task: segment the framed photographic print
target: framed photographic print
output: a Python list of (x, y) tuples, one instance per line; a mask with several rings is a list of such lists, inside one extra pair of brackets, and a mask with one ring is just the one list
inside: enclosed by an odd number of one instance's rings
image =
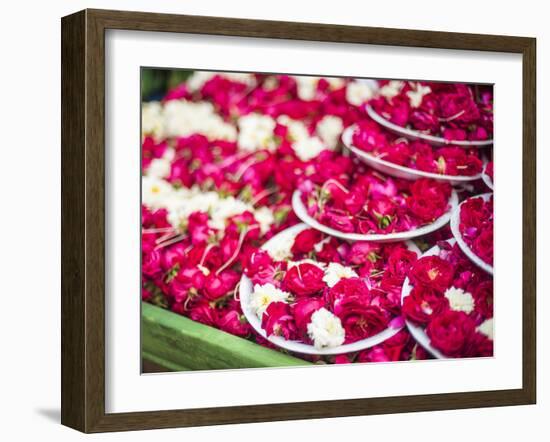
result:
[(62, 18), (62, 423), (85, 432), (113, 431), (527, 404), (536, 403), (535, 306), (536, 274), (535, 40), (530, 38), (95, 10), (87, 10)]

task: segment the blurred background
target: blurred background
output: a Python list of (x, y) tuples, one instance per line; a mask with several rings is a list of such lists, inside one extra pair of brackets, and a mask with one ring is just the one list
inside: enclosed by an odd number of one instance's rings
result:
[(175, 69), (141, 68), (141, 97), (143, 101), (161, 100), (167, 91), (186, 80), (193, 72), (193, 70)]

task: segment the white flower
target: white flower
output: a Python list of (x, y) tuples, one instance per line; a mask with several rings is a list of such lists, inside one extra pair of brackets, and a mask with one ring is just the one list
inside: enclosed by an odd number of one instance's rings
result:
[(262, 247), (269, 255), (273, 260), (278, 261), (283, 261), (288, 259), (292, 257), (291, 249), (294, 243), (295, 236), (289, 235), (285, 235), (275, 241), (270, 241), (264, 244)]
[(346, 91), (346, 99), (348, 103), (355, 106), (359, 106), (373, 97), (373, 90), (367, 82), (359, 80), (350, 82), (347, 86)]
[(297, 90), (299, 98), (305, 101), (310, 101), (314, 99), (316, 94), (317, 88), (317, 84), (319, 80), (319, 77), (305, 76), (293, 76), (297, 84)]
[(303, 139), (299, 140), (293, 143), (292, 147), (299, 159), (303, 161), (308, 161), (318, 156), (326, 147), (321, 140), (317, 137), (310, 137)]
[(489, 318), (491, 319), (487, 319), (482, 323), (478, 326), (476, 330), (481, 333), (488, 337), (489, 339), (493, 340), (494, 333), (493, 318)]
[(219, 198), (219, 195), (217, 201), (213, 202), (209, 209), (210, 216), (209, 225), (215, 229), (224, 230), (227, 220), (227, 219), (240, 214), (251, 209), (250, 205), (231, 196), (224, 198)]
[(156, 101), (145, 103), (142, 104), (142, 112), (141, 116), (142, 124), (142, 135), (151, 135), (158, 139), (164, 138), (165, 128), (162, 103)]
[(358, 277), (357, 273), (349, 267), (344, 266), (338, 263), (331, 262), (326, 270), (324, 275), (323, 280), (329, 287), (333, 287), (335, 285), (343, 278), (347, 278)]
[(287, 302), (291, 294), (276, 288), (271, 282), (263, 285), (255, 284), (253, 293), (251, 295), (250, 302), (250, 306), (256, 315), (261, 318), (268, 306), (273, 302)]
[(431, 88), (428, 86), (423, 86), (418, 82), (416, 82), (413, 90), (411, 90), (406, 93), (409, 99), (409, 104), (410, 102), (411, 107), (416, 108), (420, 106), (423, 100), (423, 97), (431, 92)]
[(459, 288), (451, 287), (445, 291), (445, 296), (449, 302), (450, 308), (455, 311), (462, 311), (466, 313), (470, 313), (474, 310), (475, 306), (475, 302), (473, 296), (469, 293)]
[(175, 151), (171, 148), (167, 148), (164, 154), (161, 158), (156, 158), (151, 161), (146, 171), (146, 175), (159, 178), (165, 178), (170, 175), (171, 167), (171, 163), (175, 155)]
[(268, 232), (275, 220), (274, 216), (271, 210), (268, 207), (264, 206), (254, 211), (254, 217), (260, 225), (260, 230), (263, 235)]
[(380, 88), (379, 93), (383, 96), (389, 99), (390, 99), (399, 94), (401, 90), (404, 85), (404, 82), (399, 80), (392, 80), (387, 83), (387, 84)]
[(223, 198), (216, 192), (203, 192), (199, 189), (195, 187), (191, 189), (179, 189), (172, 194), (170, 198), (166, 199), (165, 206), (168, 210), (168, 220), (172, 226), (177, 227), (181, 226), (189, 217), (194, 212), (204, 212), (209, 214), (209, 218), (208, 225), (213, 228), (224, 231), (228, 218), (238, 215), (246, 211), (253, 211), (253, 207), (249, 204), (230, 196)]
[(156, 209), (166, 208), (174, 193), (174, 189), (171, 184), (164, 180), (156, 177), (142, 176), (142, 203), (149, 208)]
[(345, 331), (339, 318), (325, 308), (321, 308), (313, 313), (311, 317), (311, 322), (308, 324), (307, 329), (309, 337), (313, 340), (315, 348), (320, 349), (328, 347), (330, 348), (342, 345), (345, 339)]
[(269, 116), (253, 113), (242, 117), (238, 121), (239, 132), (238, 139), (238, 144), (240, 149), (246, 151), (254, 151), (264, 149), (272, 151), (276, 148), (276, 143), (273, 132), (275, 128), (276, 124), (275, 120)]
[(306, 126), (303, 122), (291, 118), (286, 115), (281, 115), (277, 120), (278, 123), (283, 125), (287, 127), (290, 137), (292, 141), (296, 141), (306, 139), (310, 137), (309, 132)]
[(212, 104), (208, 102), (192, 102), (184, 100), (170, 100), (164, 106), (163, 114), (165, 125), (165, 131), (167, 136), (189, 136), (196, 133), (200, 133), (211, 139), (235, 141), (237, 137), (237, 132), (234, 126), (224, 121), (222, 117), (216, 113)]
[(316, 128), (316, 132), (318, 135), (329, 149), (334, 150), (337, 146), (340, 140), (340, 137), (344, 128), (342, 120), (340, 117), (330, 115), (326, 115), (318, 122)]

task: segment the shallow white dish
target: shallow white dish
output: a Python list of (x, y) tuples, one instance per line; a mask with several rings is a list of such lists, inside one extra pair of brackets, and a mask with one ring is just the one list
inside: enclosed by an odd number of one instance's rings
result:
[[(399, 332), (404, 326), (404, 322), (393, 320), (394, 324), (381, 332), (366, 339), (352, 343), (330, 348), (318, 349), (311, 345), (296, 341), (290, 341), (278, 336), (268, 336), (261, 326), (261, 320), (250, 307), (250, 298), (253, 291), (253, 285), (251, 280), (247, 276), (243, 274), (241, 278), (239, 290), (240, 303), (243, 313), (250, 324), (258, 334), (277, 346), (290, 351), (303, 354), (322, 355), (335, 355), (359, 351), (379, 344), (390, 338)], [(283, 231), (276, 235), (264, 244), (261, 248), (268, 247), (284, 238), (294, 237), (301, 231), (311, 226), (302, 223), (291, 227)], [(407, 247), (419, 255), (421, 254), (418, 248), (413, 242), (407, 242)]]
[(486, 174), (485, 168), (487, 167), (487, 164), (485, 164), (484, 169), (481, 175), (481, 177), (483, 181), (490, 190), (494, 190), (494, 185), (493, 181), (490, 176)]
[[(405, 318), (405, 323), (411, 334), (416, 341), (434, 357), (440, 359), (448, 359), (448, 358), (432, 346), (430, 339), (426, 333), (424, 328), (406, 319)], [(411, 286), (408, 276), (404, 282), (401, 294), (401, 305), (403, 305), (404, 298), (408, 296), (412, 290), (412, 284)], [(440, 247), (436, 245), (424, 253), (419, 257), (438, 255), (440, 251)], [(453, 239), (446, 241), (452, 245), (456, 242)]]
[(453, 185), (457, 185), (481, 179), (482, 173), (470, 176), (458, 176), (438, 174), (419, 170), (396, 164), (373, 155), (358, 148), (353, 145), (353, 134), (355, 130), (356, 126), (350, 126), (342, 133), (342, 139), (344, 146), (369, 166), (381, 172), (394, 177), (411, 180), (416, 180), (422, 178), (430, 178), (439, 181), (448, 182)]
[(437, 230), (449, 222), (452, 213), (458, 203), (458, 198), (454, 189), (449, 200), (450, 209), (444, 214), (432, 223), (413, 230), (386, 234), (371, 234), (349, 233), (342, 232), (320, 223), (309, 215), (301, 199), (301, 192), (297, 189), (292, 196), (292, 205), (294, 211), (300, 220), (312, 227), (329, 235), (351, 241), (373, 241), (382, 243), (391, 242), (403, 241), (428, 234)]
[(425, 134), (419, 131), (399, 126), (387, 120), (375, 111), (370, 105), (366, 105), (366, 110), (368, 114), (372, 119), (392, 132), (412, 140), (420, 139), (434, 146), (453, 145), (465, 148), (480, 148), (489, 147), (493, 144), (493, 140), (466, 141), (462, 140), (448, 140), (442, 137)]
[[(485, 262), (474, 253), (463, 239), (459, 229), (460, 221), (460, 210), (462, 205), (466, 200), (465, 200), (453, 210), (453, 212), (451, 216), (450, 225), (452, 233), (463, 253), (475, 264), (480, 268), (493, 276), (494, 270), (493, 266)], [(488, 201), (492, 193), (483, 194), (471, 197), (472, 198), (482, 197), (484, 201)]]

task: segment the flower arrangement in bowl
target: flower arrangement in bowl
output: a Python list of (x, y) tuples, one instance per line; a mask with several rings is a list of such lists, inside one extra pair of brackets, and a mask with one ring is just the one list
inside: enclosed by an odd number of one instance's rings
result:
[(414, 181), (395, 179), (384, 176), (360, 164), (351, 175), (338, 179), (329, 179), (321, 185), (306, 181), (295, 191), (292, 200), (293, 210), (302, 221), (323, 232), (346, 240), (389, 242), (406, 240), (433, 232), (446, 224), (449, 220), (451, 212), (458, 202), (457, 196), (450, 184), (424, 178)]
[(395, 133), (413, 140), (423, 140), (433, 145), (446, 145), (450, 144), (461, 147), (487, 147), (492, 145), (493, 117), (493, 96), (489, 87), (485, 88), (479, 85), (473, 86), (457, 83), (441, 83), (392, 80), (379, 82), (378, 96), (367, 103), (366, 110), (369, 116), (378, 123)]
[(471, 197), (462, 202), (454, 211), (450, 221), (451, 230), (459, 246), (466, 255), (478, 266), (490, 274), (493, 274), (493, 225), (494, 221), (493, 202), (493, 193), (487, 193), (480, 195)]
[(481, 177), (483, 164), (479, 154), (475, 149), (467, 150), (463, 148), (451, 146), (436, 148), (421, 140), (411, 141), (403, 137), (399, 138), (389, 133), (378, 124), (373, 121), (365, 120), (346, 129), (341, 137), (345, 147), (369, 166), (381, 172), (394, 177), (412, 180), (423, 178), (429, 178), (440, 181), (446, 181), (454, 185), (477, 180)]
[(408, 329), (418, 343), (436, 358), (483, 357), (493, 356), (493, 278), (472, 264), (453, 240), (440, 242), (421, 256), (412, 266), (403, 286), (402, 293), (402, 310)]
[(357, 351), (375, 346), (397, 334), (404, 326), (400, 313), (400, 299), (401, 287), (409, 268), (415, 261), (419, 252), (413, 243), (378, 244), (367, 242), (350, 243), (324, 234), (304, 224), (298, 224), (276, 235), (250, 256), (240, 283), (240, 300), (242, 310), (251, 326), (261, 335), (277, 346), (296, 353), (320, 355), (338, 355)]

